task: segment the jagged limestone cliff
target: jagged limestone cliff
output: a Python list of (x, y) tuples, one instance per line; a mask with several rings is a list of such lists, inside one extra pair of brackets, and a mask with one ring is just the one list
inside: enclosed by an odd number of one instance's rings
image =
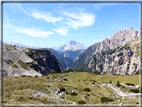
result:
[(81, 54), (80, 54), (78, 59), (75, 62), (72, 67), (72, 69), (82, 70), (85, 71), (101, 73), (114, 74), (119, 74), (123, 75), (128, 74), (135, 74), (139, 69), (139, 63), (140, 65), (139, 57), (140, 59), (139, 51), (141, 51), (139, 44), (140, 44), (139, 38), (138, 31), (134, 31), (132, 27), (130, 30), (126, 30), (122, 31), (121, 30), (112, 36), (111, 39), (106, 38), (104, 41), (97, 43), (91, 46), (85, 51)]
[(98, 53), (94, 55), (83, 64), (77, 68), (80, 70), (92, 72), (95, 72), (104, 74), (113, 74), (128, 75), (126, 74), (132, 75), (136, 73), (140, 68), (140, 57), (139, 52), (141, 51), (140, 47), (140, 43), (139, 39), (136, 39), (136, 40), (129, 42), (121, 46), (116, 47), (118, 48), (110, 49), (110, 50), (99, 53)]

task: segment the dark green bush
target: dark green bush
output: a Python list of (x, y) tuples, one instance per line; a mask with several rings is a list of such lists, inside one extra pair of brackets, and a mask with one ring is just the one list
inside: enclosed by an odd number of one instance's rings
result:
[(70, 94), (69, 93), (66, 89), (65, 92), (66, 94)]
[(36, 74), (35, 77), (38, 77)]
[(86, 104), (86, 102), (82, 100), (77, 102), (79, 103), (77, 104)]
[(19, 67), (15, 64), (11, 66), (14, 68), (18, 68)]
[(123, 56), (124, 55), (123, 52), (120, 53), (116, 56), (120, 57), (118, 56)]
[(85, 94), (88, 96), (90, 96), (90, 94)]
[(66, 78), (62, 80), (67, 81), (68, 81)]
[(63, 87), (61, 87), (60, 90), (61, 92), (67, 90)]
[(93, 80), (93, 82), (98, 82), (94, 80)]
[(22, 77), (26, 77), (26, 75), (19, 75)]
[(121, 86), (118, 80), (116, 86)]
[(112, 83), (111, 79), (110, 81), (110, 85)]
[(101, 102), (102, 103), (109, 102), (113, 102), (114, 100), (106, 97), (102, 97), (100, 98)]
[(126, 83), (126, 85), (131, 86), (135, 86), (135, 84), (130, 83)]
[(76, 96), (79, 95), (75, 92), (72, 92), (71, 94), (72, 96)]
[(131, 92), (135, 93), (139, 93), (139, 90), (137, 89), (130, 89)]
[(29, 75), (29, 76), (26, 77), (33, 77)]
[(91, 91), (90, 88), (85, 88), (84, 91), (86, 91), (90, 92)]

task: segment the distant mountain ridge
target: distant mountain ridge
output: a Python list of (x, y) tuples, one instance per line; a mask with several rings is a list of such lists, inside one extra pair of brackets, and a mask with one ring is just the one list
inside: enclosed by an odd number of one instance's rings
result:
[(40, 48), (51, 48), (60, 52), (66, 51), (70, 50), (68, 51), (74, 51), (82, 49), (87, 49), (87, 47), (86, 47), (82, 44), (81, 44), (78, 42), (72, 40), (71, 39), (68, 43), (62, 46), (57, 47), (53, 46), (52, 47), (46, 46), (32, 46), (24, 45), (20, 43), (8, 42), (3, 42), (7, 44), (19, 46), (25, 48), (31, 48), (35, 49)]
[(3, 41), (3, 43), (11, 45), (13, 45), (25, 48), (30, 48), (34, 49), (41, 48), (49, 48), (46, 46), (42, 47), (44, 46), (34, 46), (24, 45), (20, 43), (8, 42)]
[(86, 47), (82, 44), (81, 44), (78, 42), (72, 40), (71, 39), (68, 43), (62, 46), (60, 46), (57, 48), (54, 47), (55, 50), (61, 51), (65, 51), (70, 50), (71, 51), (75, 51), (79, 49), (86, 49), (88, 47)]

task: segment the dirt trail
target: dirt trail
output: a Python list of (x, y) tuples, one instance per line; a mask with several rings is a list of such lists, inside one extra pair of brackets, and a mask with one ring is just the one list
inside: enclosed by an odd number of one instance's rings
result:
[(118, 88), (110, 84), (107, 85), (107, 86), (113, 89), (118, 95), (123, 97), (126, 96), (140, 96), (140, 93), (126, 93), (121, 91), (120, 88)]
[(8, 75), (8, 77), (12, 77), (13, 73), (12, 69), (12, 65), (17, 64), (17, 63), (24, 55), (23, 53), (20, 58), (17, 60), (11, 65), (10, 64)]

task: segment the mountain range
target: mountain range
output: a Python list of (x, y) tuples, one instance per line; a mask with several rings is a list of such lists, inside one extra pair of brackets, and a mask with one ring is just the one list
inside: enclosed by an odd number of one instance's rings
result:
[[(109, 74), (132, 75), (138, 72), (140, 68), (140, 61), (139, 61), (141, 49), (140, 42), (141, 42), (140, 37), (140, 31), (134, 31), (132, 27), (128, 30), (124, 29), (123, 31), (121, 30), (112, 36), (111, 39), (106, 38), (106, 39), (98, 43), (96, 43), (85, 49), (87, 47), (85, 47), (79, 43), (74, 41), (70, 41), (66, 44), (57, 49), (61, 51), (59, 52), (53, 49), (47, 48), (33, 49), (29, 48), (25, 48), (18, 46), (6, 44), (3, 45), (3, 50), (4, 54), (3, 59), (4, 63), (3, 70), (3, 75), (6, 76), (11, 75), (9, 76), (20, 75), (36, 75), (40, 76), (47, 73), (59, 72), (63, 72), (63, 69), (65, 69), (68, 67), (74, 70), (79, 70), (83, 71), (94, 72), (104, 74)], [(77, 48), (81, 48), (80, 50)], [(74, 47), (77, 46), (79, 47)]]
[(3, 42), (7, 44), (19, 46), (25, 48), (31, 48), (35, 49), (46, 48), (50, 48), (56, 50), (60, 52), (69, 51), (75, 51), (81, 49), (87, 49), (87, 47), (86, 47), (82, 44), (81, 44), (78, 42), (71, 40), (66, 44), (65, 44), (62, 46), (57, 47), (53, 46), (52, 47), (44, 46), (45, 47), (41, 46), (32, 46), (24, 45), (19, 43), (9, 42), (5, 42), (5, 41)]
[[(124, 29), (124, 31), (121, 30), (112, 36), (111, 39), (106, 38), (106, 39), (87, 48), (84, 52), (79, 55), (79, 57), (74, 63), (71, 68), (75, 70), (82, 70), (86, 71), (86, 70), (90, 72), (106, 73), (123, 74), (121, 75), (130, 74), (135, 74), (139, 69), (139, 53), (141, 50), (139, 44), (140, 46), (139, 36), (140, 38), (140, 31), (135, 31), (134, 32), (133, 27), (128, 30)], [(129, 66), (133, 64), (135, 65), (135, 67), (131, 66), (131, 67)], [(122, 69), (120, 71), (120, 68), (124, 68)]]

